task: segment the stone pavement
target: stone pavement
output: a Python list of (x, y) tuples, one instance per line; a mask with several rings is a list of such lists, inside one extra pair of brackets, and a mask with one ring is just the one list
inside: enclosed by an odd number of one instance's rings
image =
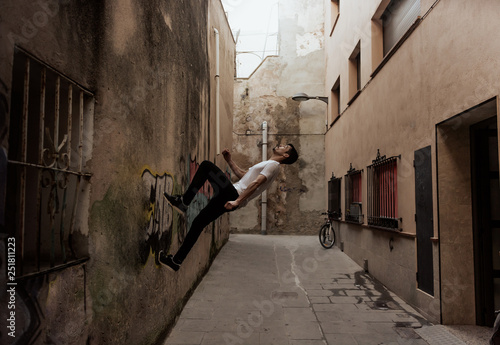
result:
[[(430, 344), (428, 333), (422, 332), (425, 342), (415, 330), (431, 330), (432, 326), (422, 316), (374, 279), (336, 247), (326, 250), (321, 247), (316, 236), (284, 236), (232, 235), (185, 307), (178, 321), (164, 345), (194, 344), (209, 345), (243, 344), (254, 345), (327, 345), (397, 344), (420, 345)], [(460, 344), (457, 338), (452, 336), (450, 344)], [(438, 344), (449, 344), (446, 340)]]

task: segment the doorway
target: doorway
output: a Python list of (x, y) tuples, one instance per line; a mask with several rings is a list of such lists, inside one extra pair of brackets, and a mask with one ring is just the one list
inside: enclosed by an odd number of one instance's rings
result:
[(436, 125), (436, 172), (439, 250), (439, 296), (441, 304), (441, 320), (443, 324), (482, 325), (489, 325), (493, 324), (495, 305), (495, 281), (499, 287), (500, 279), (494, 279), (495, 271), (500, 269), (499, 244), (498, 207), (500, 194), (498, 184), (498, 137), (497, 128), (498, 102), (496, 97), (477, 105)]
[(416, 211), (415, 215), (417, 240), (417, 283), (419, 289), (433, 296), (434, 292), (433, 252), (432, 242), (431, 239), (434, 235), (433, 216), (432, 167), (431, 145), (414, 152), (414, 156)]
[(478, 325), (493, 326), (495, 319), (494, 310), (500, 310), (500, 197), (499, 174), (498, 141), (497, 116), (494, 116), (471, 127), (471, 160), (472, 192), (474, 235), (475, 282), (476, 292), (476, 317)]

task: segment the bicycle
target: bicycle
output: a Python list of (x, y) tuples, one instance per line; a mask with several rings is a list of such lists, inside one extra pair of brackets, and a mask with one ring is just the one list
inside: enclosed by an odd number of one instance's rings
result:
[(321, 227), (319, 233), (319, 240), (322, 246), (326, 249), (332, 248), (335, 243), (335, 233), (331, 219), (334, 214), (334, 213), (329, 211), (321, 214), (323, 215), (327, 215), (327, 218), (325, 218), (325, 222)]

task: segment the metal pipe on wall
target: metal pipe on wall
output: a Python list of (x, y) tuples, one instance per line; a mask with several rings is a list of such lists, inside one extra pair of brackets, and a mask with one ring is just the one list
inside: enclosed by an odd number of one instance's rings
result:
[(216, 97), (215, 101), (216, 107), (216, 156), (220, 155), (221, 151), (220, 146), (220, 84), (219, 63), (220, 65), (219, 58), (219, 31), (214, 27), (215, 38), (216, 62), (216, 73), (215, 77), (216, 85)]
[[(261, 230), (261, 234), (266, 236), (267, 232), (267, 191), (262, 192), (262, 199), (261, 206), (262, 204)], [(267, 160), (267, 144), (268, 130), (267, 123), (265, 120), (262, 124), (262, 160), (265, 161)]]

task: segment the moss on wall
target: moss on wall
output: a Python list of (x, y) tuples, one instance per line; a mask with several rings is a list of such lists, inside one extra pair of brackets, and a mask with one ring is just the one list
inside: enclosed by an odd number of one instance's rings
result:
[[(157, 261), (158, 250), (176, 250), (184, 239), (190, 221), (171, 209), (163, 197), (163, 192), (181, 193), (189, 182), (191, 158), (197, 163), (212, 158), (214, 142), (210, 126), (213, 117), (210, 113), (212, 84), (210, 59), (214, 53), (208, 49), (209, 33), (209, 0), (177, 1), (154, 1), (124, 0), (99, 3), (80, 1), (51, 1), (53, 13), (29, 40), (22, 36), (23, 24), (18, 18), (31, 18), (41, 11), (40, 4), (27, 1), (3, 2), (0, 6), (5, 30), (15, 36), (0, 38), (7, 49), (0, 54), (7, 64), (0, 66), (0, 81), (9, 86), (12, 76), (12, 52), (16, 43), (45, 63), (89, 90), (94, 97), (93, 125), (84, 130), (93, 155), (85, 168), (91, 173), (88, 219), (88, 235), (78, 235), (78, 241), (89, 242), (84, 246), (90, 259), (85, 266), (77, 266), (78, 274), (69, 269), (53, 275), (52, 285), (42, 279), (39, 285), (28, 283), (34, 292), (27, 297), (34, 304), (40, 303), (40, 312), (57, 310), (57, 320), (64, 320), (84, 330), (81, 337), (69, 339), (64, 324), (42, 322), (33, 326), (34, 332), (44, 339), (63, 339), (65, 344), (97, 343), (120, 344), (147, 344), (160, 341), (166, 334), (194, 288), (228, 237), (227, 219), (216, 222), (212, 236), (202, 236), (199, 256), (204, 260), (184, 264), (182, 271), (173, 274)], [(226, 39), (231, 35), (221, 6), (214, 6), (211, 10), (221, 34), (221, 65), (232, 71), (234, 42)], [(232, 76), (221, 75), (221, 95), (232, 95)], [(222, 99), (221, 109), (232, 112), (232, 100)], [(221, 126), (232, 127), (232, 119), (224, 115)], [(71, 313), (75, 310), (85, 310), (85, 318), (78, 318)], [(62, 290), (63, 275), (72, 291)], [(61, 303), (71, 300), (71, 310)]]

